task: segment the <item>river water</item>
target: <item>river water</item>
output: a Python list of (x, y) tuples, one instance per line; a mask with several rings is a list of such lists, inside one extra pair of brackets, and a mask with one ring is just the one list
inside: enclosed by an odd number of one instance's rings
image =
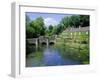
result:
[(27, 53), (26, 60), (26, 67), (32, 67), (47, 66), (54, 66), (69, 65), (76, 65), (81, 64), (79, 60), (75, 60), (71, 57), (70, 59), (70, 54), (74, 53), (75, 52), (70, 52), (70, 51), (66, 49), (68, 48), (61, 48), (52, 46), (46, 47), (48, 46), (41, 46), (37, 48), (33, 46), (32, 46), (31, 50), (32, 48), (32, 52), (28, 54)]

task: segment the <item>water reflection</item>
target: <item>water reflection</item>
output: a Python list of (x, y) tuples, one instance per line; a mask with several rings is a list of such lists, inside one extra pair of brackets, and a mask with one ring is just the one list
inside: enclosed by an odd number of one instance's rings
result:
[[(70, 50), (69, 52), (69, 49), (68, 51), (66, 47), (62, 48), (64, 47), (61, 48), (56, 46), (57, 47), (53, 46), (48, 46), (50, 47), (44, 46), (40, 46), (37, 48), (36, 48), (33, 46), (31, 46), (33, 51), (31, 53), (27, 54), (26, 59), (26, 67), (35, 67), (39, 66), (37, 67), (42, 66), (50, 66), (65, 65), (72, 65), (81, 64), (81, 61), (78, 59), (76, 53), (75, 56), (71, 53), (75, 53), (73, 52)], [(75, 59), (73, 58), (76, 57)]]

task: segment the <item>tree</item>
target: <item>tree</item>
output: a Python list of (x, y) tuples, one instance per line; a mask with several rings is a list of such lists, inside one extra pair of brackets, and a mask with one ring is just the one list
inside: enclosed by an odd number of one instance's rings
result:
[(27, 28), (26, 26), (26, 38), (32, 38), (35, 32), (35, 31), (32, 27), (28, 26)]
[(49, 24), (48, 31), (49, 36), (51, 36), (53, 33), (53, 27), (54, 26), (50, 25)]
[(81, 22), (80, 26), (83, 27), (85, 27), (90, 25), (89, 21), (90, 17), (89, 15), (80, 15), (80, 24)]
[(33, 37), (38, 37), (42, 35), (45, 35), (45, 30), (44, 21), (42, 17), (39, 17), (35, 19), (36, 20), (31, 21), (30, 25), (33, 29), (34, 30)]
[(48, 35), (49, 36), (56, 34), (58, 35), (59, 33), (63, 32), (66, 28), (71, 27), (75, 27), (76, 28), (80, 26), (82, 27), (89, 26), (89, 17), (90, 19), (89, 15), (79, 15), (65, 16), (62, 18), (59, 24), (55, 26), (51, 25), (50, 24), (48, 28), (47, 29), (44, 23), (44, 19), (42, 17), (38, 17), (34, 20), (31, 21), (28, 15), (26, 15), (26, 37), (29, 38), (36, 38), (40, 36)]
[(30, 19), (28, 15), (26, 15), (26, 38), (31, 38), (33, 35), (34, 31), (32, 27), (30, 27)]
[(57, 35), (62, 32), (62, 27), (59, 23), (57, 26)]
[[(77, 28), (77, 27), (82, 26), (82, 27), (89, 26), (89, 15), (72, 15), (72, 16), (66, 16), (62, 18), (62, 20), (60, 21), (60, 24), (57, 26), (61, 28), (61, 30), (64, 30), (65, 28), (68, 28), (68, 27), (74, 27)], [(60, 26), (59, 26), (60, 25)]]
[(80, 26), (80, 19), (79, 15), (74, 15), (70, 17), (70, 26), (72, 26), (76, 28)]
[(62, 19), (60, 23), (61, 27), (62, 25), (63, 30), (66, 28), (74, 26), (72, 27), (79, 27), (80, 23), (80, 19), (79, 15), (73, 15), (71, 16), (66, 16), (63, 18)]
[(57, 26), (54, 26), (52, 31), (53, 35), (57, 35)]
[(60, 25), (64, 28), (66, 28), (70, 26), (70, 17), (66, 16), (63, 18), (62, 19), (60, 23)]

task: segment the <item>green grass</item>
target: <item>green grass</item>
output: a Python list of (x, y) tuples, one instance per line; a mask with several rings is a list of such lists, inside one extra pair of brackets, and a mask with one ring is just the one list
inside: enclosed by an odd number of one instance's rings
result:
[(78, 33), (80, 32), (73, 33), (67, 32), (63, 32), (58, 36), (56, 45), (54, 46), (59, 47), (59, 50), (60, 48), (62, 52), (62, 56), (66, 58), (68, 58), (78, 61), (76, 60), (81, 60), (79, 61), (83, 64), (89, 64), (89, 40), (88, 42), (89, 38), (89, 34), (86, 34), (86, 32), (81, 32), (81, 34)]

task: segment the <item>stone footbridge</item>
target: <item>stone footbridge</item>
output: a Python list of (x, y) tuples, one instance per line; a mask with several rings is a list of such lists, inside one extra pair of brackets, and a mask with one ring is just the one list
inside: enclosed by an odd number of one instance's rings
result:
[(41, 36), (38, 38), (33, 38), (27, 39), (28, 43), (31, 44), (35, 44), (37, 47), (40, 43), (40, 46), (42, 44), (46, 44), (47, 46), (52, 43), (55, 44), (56, 42), (56, 34), (55, 36), (51, 36), (50, 38), (42, 36)]

